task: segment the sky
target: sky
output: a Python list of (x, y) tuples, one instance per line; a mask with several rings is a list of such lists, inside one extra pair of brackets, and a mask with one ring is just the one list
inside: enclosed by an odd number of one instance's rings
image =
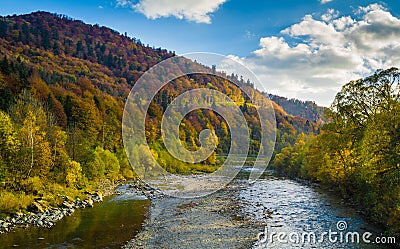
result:
[(81, 1), (73, 0), (65, 1), (43, 0), (36, 1), (24, 0), (15, 1), (0, 0), (0, 15), (27, 14), (38, 10), (67, 15), (90, 24), (100, 24), (137, 38), (149, 46), (161, 47), (182, 54), (193, 52), (208, 52), (221, 54), (242, 63), (254, 72), (268, 92), (291, 98), (315, 101), (319, 105), (329, 106), (337, 93), (345, 83), (371, 74), (378, 69), (383, 69), (395, 66), (400, 67), (400, 0), (379, 1), (375, 0), (282, 0), (278, 1), (262, 0), (94, 0)]

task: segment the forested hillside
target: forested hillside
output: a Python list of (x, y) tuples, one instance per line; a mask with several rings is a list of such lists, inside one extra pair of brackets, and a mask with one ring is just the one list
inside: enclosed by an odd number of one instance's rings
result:
[(326, 108), (319, 106), (313, 101), (303, 101), (295, 99), (290, 99), (272, 94), (268, 94), (268, 97), (283, 108), (287, 113), (295, 116), (299, 116), (314, 122), (319, 122), (324, 121), (324, 115)]
[[(52, 205), (60, 204), (63, 195), (78, 196), (88, 189), (95, 188), (100, 180), (107, 179), (113, 181), (135, 177), (122, 147), (121, 124), (124, 102), (132, 86), (144, 71), (162, 60), (175, 56), (174, 52), (145, 46), (138, 40), (97, 25), (88, 25), (64, 16), (42, 12), (36, 12), (28, 15), (1, 17), (0, 23), (0, 214), (30, 208), (35, 198)], [(195, 88), (212, 88), (223, 92), (236, 101), (244, 113), (251, 130), (251, 153), (255, 154), (259, 148), (259, 120), (253, 115), (255, 106), (235, 84), (223, 79), (206, 75), (189, 75), (178, 79), (161, 90), (151, 105), (147, 118), (146, 135), (153, 152), (167, 170), (174, 173), (207, 172), (215, 170), (219, 162), (216, 155), (226, 153), (229, 149), (229, 133), (221, 117), (208, 110), (196, 111), (184, 118), (180, 134), (187, 147), (194, 150), (199, 144), (198, 135), (201, 130), (211, 127), (220, 142), (216, 151), (207, 161), (196, 165), (186, 164), (174, 161), (164, 148), (160, 135), (160, 118), (166, 107), (180, 92)], [(313, 122), (301, 117), (289, 115), (278, 105), (273, 102), (277, 120), (277, 152), (288, 145), (294, 143), (300, 134), (319, 133), (319, 126)], [(239, 76), (233, 74), (226, 77), (231, 81), (251, 89)], [(181, 67), (203, 67), (196, 63), (183, 60)], [(261, 93), (253, 89), (253, 94), (263, 99)]]

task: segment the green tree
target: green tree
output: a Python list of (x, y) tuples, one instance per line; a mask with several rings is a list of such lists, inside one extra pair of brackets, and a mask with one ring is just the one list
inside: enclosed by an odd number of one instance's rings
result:
[(101, 147), (97, 147), (94, 151), (92, 156), (92, 160), (87, 164), (85, 172), (89, 177), (89, 178), (93, 180), (100, 179), (107, 177), (109, 179), (113, 181), (117, 180), (119, 177), (119, 173), (120, 167), (118, 159), (113, 153), (107, 150), (103, 150)]
[(105, 165), (101, 157), (102, 149), (98, 146), (92, 154), (92, 159), (88, 162), (86, 163), (84, 168), (83, 169), (84, 174), (91, 180), (95, 180), (104, 178), (105, 174)]
[(120, 166), (120, 172), (125, 179), (131, 179), (135, 177), (135, 175), (133, 171), (129, 161), (127, 157), (124, 149), (119, 149), (116, 153)]
[(104, 164), (105, 170), (105, 174), (107, 178), (113, 181), (118, 180), (119, 176), (120, 165), (118, 159), (113, 153), (108, 150), (104, 150), (98, 147), (99, 148), (95, 148), (100, 152), (99, 154)]

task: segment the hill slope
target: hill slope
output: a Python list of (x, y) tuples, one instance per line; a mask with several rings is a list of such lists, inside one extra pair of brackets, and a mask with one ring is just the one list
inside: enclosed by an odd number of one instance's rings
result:
[(302, 117), (311, 121), (315, 122), (319, 122), (324, 121), (324, 114), (327, 108), (319, 106), (313, 101), (303, 101), (295, 99), (290, 99), (272, 94), (268, 94), (268, 97), (283, 108), (287, 113), (296, 116)]
[[(132, 177), (133, 173), (122, 149), (121, 123), (124, 101), (134, 83), (146, 70), (162, 60), (173, 57), (174, 53), (164, 49), (145, 46), (137, 39), (132, 39), (108, 28), (95, 25), (88, 25), (64, 16), (42, 12), (36, 12), (28, 15), (1, 17), (0, 22), (0, 107), (2, 118), (0, 125), (1, 140), (10, 142), (0, 142), (0, 171), (1, 189), (12, 192), (21, 191), (26, 195), (47, 196), (49, 190), (41, 188), (45, 182), (70, 189), (84, 189), (104, 178), (113, 180)], [(157, 157), (164, 159), (159, 162), (171, 172), (206, 171), (213, 171), (218, 163), (215, 159), (215, 154), (201, 165), (189, 165), (177, 162), (167, 153), (161, 140), (160, 127), (160, 119), (167, 106), (178, 93), (195, 88), (206, 88), (211, 84), (215, 90), (227, 93), (242, 109), (251, 130), (251, 154), (256, 154), (260, 147), (257, 135), (260, 128), (259, 120), (253, 114), (254, 108), (245, 95), (235, 84), (223, 79), (206, 75), (189, 75), (176, 80), (160, 91), (159, 97), (154, 100), (147, 121), (147, 138)], [(229, 134), (221, 127), (224, 120), (214, 112), (207, 110), (200, 110), (189, 114), (182, 122), (186, 125), (181, 128), (181, 138), (189, 149), (196, 149), (199, 145), (198, 136), (201, 130), (211, 126), (220, 142), (216, 152), (225, 155), (229, 150)], [(319, 126), (313, 122), (301, 117), (288, 115), (278, 104), (274, 103), (277, 121), (277, 151), (289, 144), (295, 142), (299, 133), (314, 133), (319, 131)], [(204, 67), (184, 59), (179, 67)], [(233, 83), (242, 84), (237, 76), (227, 76)], [(253, 89), (253, 93), (261, 98), (263, 93)], [(16, 208), (26, 205), (19, 203)]]

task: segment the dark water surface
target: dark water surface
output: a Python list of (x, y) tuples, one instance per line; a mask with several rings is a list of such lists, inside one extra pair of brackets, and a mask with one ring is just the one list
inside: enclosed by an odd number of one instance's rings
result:
[(134, 198), (130, 198), (130, 194), (126, 196), (124, 194), (114, 197), (106, 198), (103, 203), (96, 203), (94, 207), (80, 210), (76, 210), (72, 216), (64, 218), (51, 228), (42, 228), (32, 227), (25, 229), (17, 229), (13, 232), (0, 235), (0, 248), (100, 248), (119, 248), (124, 244), (135, 236), (140, 230), (145, 219), (149, 204), (149, 200)]

